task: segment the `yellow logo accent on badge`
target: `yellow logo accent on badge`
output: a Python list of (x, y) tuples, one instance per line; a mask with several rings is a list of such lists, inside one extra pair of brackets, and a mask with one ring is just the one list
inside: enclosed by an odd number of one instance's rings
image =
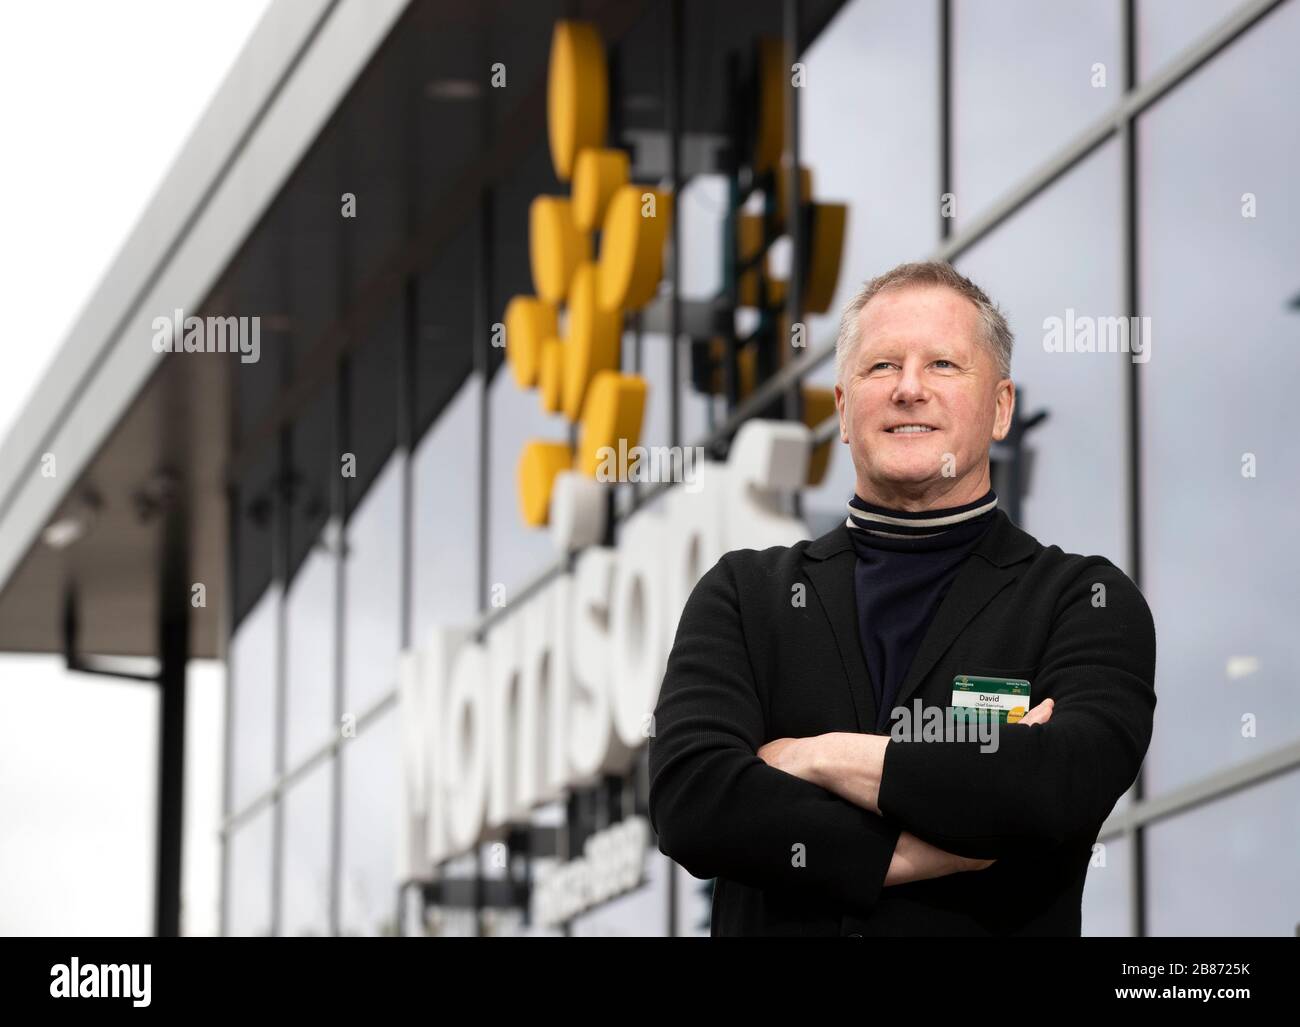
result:
[(1007, 711), (1007, 724), (1014, 724), (1018, 722), (1026, 715), (1027, 711), (1026, 707), (1018, 706)]

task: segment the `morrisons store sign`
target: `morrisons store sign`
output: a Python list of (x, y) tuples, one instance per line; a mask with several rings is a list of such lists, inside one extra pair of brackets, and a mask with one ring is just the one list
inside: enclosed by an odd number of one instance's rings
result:
[[(577, 553), (572, 569), (508, 611), (477, 641), (470, 630), (439, 626), (420, 647), (402, 653), (399, 680), (403, 783), (398, 856), (399, 880), (426, 879), (433, 866), (495, 836), (511, 822), (526, 821), (534, 806), (561, 798), (567, 789), (593, 783), (603, 774), (622, 774), (654, 731), (653, 710), (681, 611), (697, 580), (728, 550), (790, 544), (807, 536), (803, 522), (784, 513), (787, 495), (805, 484), (811, 443), (809, 429), (791, 422), (751, 421), (741, 427), (726, 463), (703, 461), (690, 488), (680, 485), (625, 520), (617, 547), (588, 545)], [(550, 523), (557, 545), (568, 551), (584, 544), (605, 505), (605, 487), (575, 474), (562, 476), (552, 495)]]

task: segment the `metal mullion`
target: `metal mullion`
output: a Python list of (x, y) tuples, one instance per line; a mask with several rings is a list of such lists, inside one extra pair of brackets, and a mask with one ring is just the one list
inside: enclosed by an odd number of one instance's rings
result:
[[(1122, 167), (1121, 199), (1124, 307), (1126, 317), (1137, 316), (1139, 299), (1137, 206), (1138, 200), (1135, 114), (1123, 119), (1119, 136)], [(1140, 365), (1128, 360), (1124, 380), (1127, 443), (1126, 452), (1127, 502), (1129, 514), (1128, 568), (1135, 584), (1142, 588), (1142, 521), (1140, 451), (1141, 408), (1138, 376)], [(1131, 933), (1136, 937), (1145, 937), (1147, 932), (1145, 836), (1142, 824), (1135, 824), (1125, 831), (1131, 850), (1129, 900)], [(1122, 53), (1125, 97), (1137, 89), (1137, 13), (1135, 0), (1122, 0)], [(1133, 787), (1133, 801), (1140, 802), (1145, 798), (1145, 761), (1138, 771)]]
[[(676, 382), (681, 372), (680, 356), (681, 344), (681, 257), (680, 218), (682, 179), (681, 156), (681, 139), (684, 121), (682, 108), (683, 94), (682, 50), (684, 39), (684, 13), (682, 0), (671, 0), (669, 7), (669, 37), (667, 55), (666, 96), (670, 183), (671, 192), (670, 233), (671, 239), (669, 271), (670, 301), (669, 332), (669, 380)], [(669, 391), (669, 436), (672, 447), (680, 446), (682, 437), (680, 398), (675, 388)]]
[[(402, 652), (410, 647), (413, 634), (413, 603), (414, 569), (413, 535), (414, 527), (413, 451), (415, 430), (415, 364), (418, 341), (418, 281), (413, 275), (408, 281), (405, 296), (403, 335), (398, 363), (397, 432), (399, 457), (401, 461), (400, 508), (399, 648)], [(394, 929), (397, 936), (404, 935), (403, 884), (399, 882)]]
[[(682, 0), (670, 0), (669, 9), (666, 84), (667, 130), (669, 143), (670, 177), (672, 194), (670, 231), (671, 239), (669, 274), (670, 298), (669, 329), (669, 437), (671, 446), (680, 447), (682, 438), (680, 395), (677, 386), (681, 373), (680, 355), (681, 343), (681, 253), (680, 216), (682, 183), (681, 166), (681, 137), (683, 129), (683, 58), (684, 12)], [(677, 911), (678, 899), (677, 867), (673, 866), (668, 876), (666, 895), (666, 935), (671, 938), (679, 934)], [(641, 486), (633, 486), (632, 509), (636, 508), (638, 498), (644, 494)], [(637, 314), (638, 359), (641, 339), (641, 315)], [(612, 519), (608, 530), (612, 538), (614, 525)]]
[(337, 746), (345, 703), (345, 665), (346, 643), (345, 629), (348, 535), (348, 509), (349, 491), (346, 478), (341, 474), (341, 459), (351, 442), (349, 425), (351, 369), (350, 359), (345, 356), (338, 365), (333, 421), (334, 465), (331, 471), (331, 519), (334, 525), (333, 546), (335, 577), (334, 602), (334, 714), (332, 727), (334, 754), (331, 764), (331, 802), (329, 930), (335, 937), (341, 934), (341, 872), (343, 805), (342, 755)]
[[(221, 635), (224, 644), (225, 692), (223, 740), (222, 795), (223, 822), (229, 822), (232, 815), (233, 783), (233, 726), (235, 677), (233, 659), (233, 628), (235, 624), (238, 552), (239, 489), (231, 483), (225, 490), (227, 514), (226, 592), (224, 598), (225, 621)], [(220, 833), (220, 892), (218, 906), (218, 936), (227, 937), (229, 933), (229, 895), (232, 834), (224, 826)]]
[[(938, 62), (939, 84), (938, 88), (939, 110), (939, 188), (940, 198), (953, 191), (952, 172), (952, 21), (951, 0), (939, 0), (938, 7), (939, 44)], [(944, 216), (942, 201), (940, 207), (940, 240), (947, 240), (952, 232), (952, 218)]]
[(278, 785), (284, 774), (287, 751), (287, 672), (288, 668), (287, 637), (288, 573), (290, 533), (288, 482), (290, 463), (291, 429), (283, 426), (279, 434), (276, 464), (273, 480), (272, 527), (272, 579), (278, 590), (275, 607), (274, 678), (275, 697), (274, 752), (274, 773), (277, 786), (271, 800), (272, 824), (271, 937), (280, 937), (282, 927), (281, 902), (283, 896), (284, 796)]
[[(493, 322), (492, 266), (492, 241), (494, 192), (487, 190), (480, 197), (477, 247), (474, 332), (471, 342), (474, 368), (480, 383), (479, 431), (478, 518), (479, 527), (476, 550), (477, 605), (480, 615), (489, 608), (489, 548), (490, 544), (489, 493), (491, 423), (489, 415), (490, 393), (490, 354), (489, 350), (490, 326)], [(484, 933), (484, 885), (482, 873), (480, 846), (476, 843), (474, 851), (476, 890), (476, 934), (481, 937)]]
[(1134, 803), (1128, 809), (1107, 818), (1098, 835), (1099, 840), (1124, 837), (1135, 828), (1143, 828), (1222, 800), (1248, 788), (1257, 786), (1272, 779), (1300, 771), (1300, 740), (1295, 740), (1249, 761), (1230, 766), (1157, 797)]
[(397, 432), (399, 457), (401, 461), (400, 500), (400, 550), (402, 558), (399, 585), (400, 649), (409, 647), (413, 633), (413, 530), (414, 526), (413, 503), (413, 476), (415, 363), (418, 328), (418, 310), (417, 281), (413, 276), (408, 282), (405, 299), (404, 328), (398, 363)]
[[(800, 0), (785, 0), (784, 11), (785, 84), (784, 89), (784, 112), (788, 162), (785, 230), (791, 242), (791, 267), (787, 285), (787, 332), (780, 332), (778, 321), (775, 341), (779, 355), (776, 366), (783, 367), (792, 364), (790, 331), (804, 320), (803, 302), (804, 280), (810, 265), (800, 174), (800, 120), (799, 89), (794, 85), (793, 67), (800, 55), (801, 49), (799, 30)], [(796, 380), (783, 392), (782, 415), (785, 420), (802, 422), (802, 380)], [(802, 515), (802, 495), (798, 489), (791, 494), (792, 513), (797, 517)]]

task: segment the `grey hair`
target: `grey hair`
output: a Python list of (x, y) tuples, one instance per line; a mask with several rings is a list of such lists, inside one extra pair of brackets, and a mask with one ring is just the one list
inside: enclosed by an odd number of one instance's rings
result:
[(1005, 316), (980, 287), (959, 273), (949, 263), (937, 261), (902, 263), (865, 283), (843, 309), (836, 344), (836, 381), (842, 381), (845, 369), (860, 340), (860, 313), (868, 302), (883, 290), (914, 286), (944, 285), (966, 298), (976, 307), (982, 327), (983, 342), (993, 356), (1002, 378), (1010, 377), (1013, 337)]

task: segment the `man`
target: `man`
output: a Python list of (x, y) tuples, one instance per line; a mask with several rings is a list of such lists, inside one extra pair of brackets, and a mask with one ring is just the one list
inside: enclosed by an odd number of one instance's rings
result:
[(684, 609), (662, 683), (650, 746), (650, 816), (663, 851), (699, 878), (714, 878), (713, 935), (1080, 935), (1083, 883), (1100, 826), (1137, 775), (1153, 731), (1155, 648), (1153, 619), (1137, 586), (1108, 560), (1046, 547), (1008, 520), (990, 487), (989, 446), (1008, 434), (1014, 401), (1011, 330), (984, 292), (945, 263), (904, 264), (866, 284), (845, 309), (837, 342), (835, 395), (842, 440), (850, 447), (857, 483), (846, 521), (813, 542), (728, 553), (700, 579)]

